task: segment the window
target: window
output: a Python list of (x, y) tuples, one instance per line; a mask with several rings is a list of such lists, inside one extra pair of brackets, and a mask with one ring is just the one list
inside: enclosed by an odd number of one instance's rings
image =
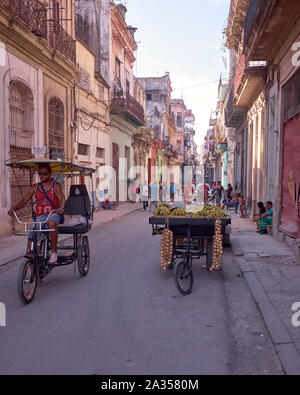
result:
[[(31, 152), (31, 148), (34, 144), (34, 112), (33, 95), (31, 89), (26, 85), (18, 81), (12, 81), (9, 86), (9, 154), (11, 160), (22, 160), (32, 158)], [(20, 186), (25, 194), (30, 189), (30, 180), (28, 172), (24, 172), (20, 170), (16, 169), (12, 175), (10, 181), (11, 205), (14, 206), (22, 198), (19, 187)], [(29, 206), (22, 211), (24, 215), (30, 215), (31, 209)]]
[(115, 76), (120, 79), (121, 77), (121, 62), (116, 56), (115, 61)]
[(102, 159), (106, 158), (105, 157), (105, 149), (98, 147), (97, 146), (96, 153), (96, 157)]
[(130, 93), (130, 83), (127, 79), (126, 81), (126, 94), (129, 95)]
[(55, 159), (64, 157), (64, 106), (61, 100), (55, 97), (50, 99), (48, 105), (49, 127), (48, 136), (49, 134), (49, 152), (50, 158)]
[(152, 99), (152, 95), (151, 94), (147, 94), (147, 101), (151, 101)]
[(180, 114), (178, 115), (177, 116), (177, 125), (178, 127), (182, 127), (182, 115)]
[(50, 3), (50, 17), (51, 21), (55, 21), (56, 22), (61, 20), (62, 19), (61, 17), (62, 11), (61, 0), (51, 0)]
[(89, 154), (89, 146), (87, 145), (78, 143), (78, 155), (88, 156)]

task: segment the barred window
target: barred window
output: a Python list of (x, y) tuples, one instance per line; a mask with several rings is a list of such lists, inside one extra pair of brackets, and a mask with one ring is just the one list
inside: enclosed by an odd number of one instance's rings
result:
[(105, 157), (105, 149), (98, 147), (97, 148), (96, 153), (96, 157), (102, 159), (106, 158)]
[[(31, 148), (34, 144), (34, 112), (33, 95), (31, 89), (23, 83), (19, 81), (11, 81), (9, 88), (9, 134), (10, 156), (10, 160), (23, 160), (32, 158)], [(15, 205), (22, 197), (19, 189), (19, 185), (22, 189), (25, 195), (30, 186), (30, 182), (29, 173), (16, 169), (10, 178), (11, 200), (11, 206)], [(30, 215), (30, 206), (28, 210), (24, 209), (23, 214)]]
[(88, 156), (89, 154), (89, 146), (85, 144), (82, 144), (78, 143), (78, 155)]

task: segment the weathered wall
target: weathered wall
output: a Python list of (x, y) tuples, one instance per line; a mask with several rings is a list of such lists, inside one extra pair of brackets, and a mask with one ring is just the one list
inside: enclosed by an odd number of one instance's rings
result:
[(95, 56), (95, 72), (100, 72), (104, 79), (109, 84), (110, 75), (109, 70), (110, 64), (109, 66), (110, 24), (110, 9), (109, 0), (75, 0), (76, 26), (76, 35), (81, 41), (85, 43)]
[(11, 203), (10, 186), (9, 176), (11, 171), (4, 165), (5, 160), (9, 160), (9, 126), (10, 122), (9, 117), (9, 85), (12, 80), (17, 80), (22, 82), (30, 88), (33, 95), (34, 104), (33, 117), (34, 134), (32, 142), (36, 145), (44, 145), (44, 112), (43, 101), (38, 99), (43, 96), (43, 76), (41, 70), (33, 66), (26, 61), (25, 57), (22, 59), (7, 51), (7, 55), (9, 58), (9, 62), (7, 61), (5, 67), (0, 67), (0, 156), (0, 172), (2, 176), (0, 179), (0, 220), (1, 226), (0, 233), (0, 237), (6, 235), (10, 232), (9, 218), (6, 211), (10, 208)]

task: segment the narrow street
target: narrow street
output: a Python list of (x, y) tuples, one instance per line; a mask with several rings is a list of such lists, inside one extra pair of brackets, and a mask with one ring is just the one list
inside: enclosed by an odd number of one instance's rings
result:
[(177, 293), (171, 271), (163, 272), (160, 267), (160, 246), (159, 237), (152, 237), (147, 213), (139, 211), (127, 216), (118, 221), (96, 228), (89, 234), (92, 258), (89, 275), (82, 279), (72, 266), (53, 271), (38, 288), (35, 299), (31, 305), (24, 307), (18, 298), (16, 284), (18, 264), (11, 264), (0, 268), (0, 298), (7, 306), (7, 327), (0, 329), (0, 374), (130, 374), (267, 374), (284, 374), (262, 319), (230, 249), (225, 249), (223, 271), (210, 273), (203, 269), (204, 260), (194, 264), (194, 287), (191, 295), (184, 297)]

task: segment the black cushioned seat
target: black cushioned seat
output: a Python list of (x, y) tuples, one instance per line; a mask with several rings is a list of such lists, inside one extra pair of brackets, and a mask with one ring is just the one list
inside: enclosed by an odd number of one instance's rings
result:
[(65, 215), (80, 215), (86, 219), (86, 223), (73, 226), (64, 225), (64, 224), (58, 226), (59, 234), (80, 234), (87, 233), (91, 229), (91, 225), (89, 225), (88, 221), (91, 216), (91, 205), (87, 190), (85, 185), (71, 185), (69, 196), (66, 202), (64, 211)]
[(59, 230), (59, 234), (81, 234), (86, 233), (90, 230), (90, 226), (88, 226), (85, 224), (81, 224), (73, 226), (65, 226), (62, 224), (63, 225), (59, 225), (58, 230)]

